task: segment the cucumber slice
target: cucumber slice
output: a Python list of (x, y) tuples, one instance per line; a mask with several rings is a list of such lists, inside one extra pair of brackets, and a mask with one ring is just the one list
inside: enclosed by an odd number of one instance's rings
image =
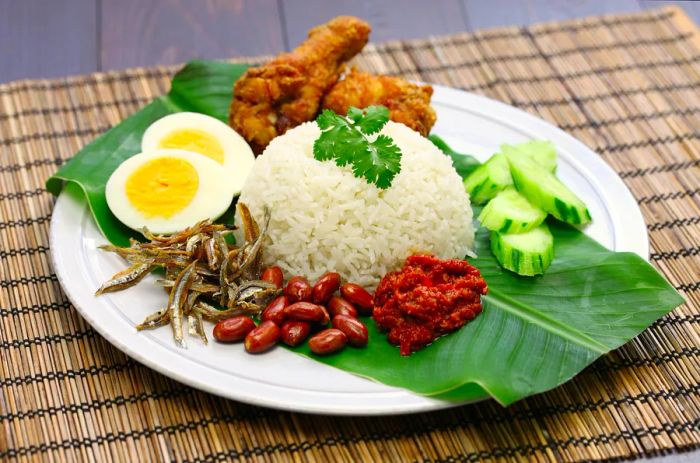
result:
[(537, 227), (527, 232), (518, 234), (504, 234), (497, 232), (491, 232), (491, 249), (497, 259), (503, 267), (520, 275), (531, 276), (544, 273), (553, 260), (554, 254), (553, 238), (547, 225), (543, 223)]
[(507, 158), (515, 187), (531, 203), (565, 222), (576, 225), (588, 223), (592, 219), (585, 204), (550, 172), (543, 169), (536, 163), (526, 157), (510, 153)]
[(494, 197), (499, 192), (507, 187), (512, 185), (512, 180), (507, 159), (503, 154), (495, 154), (485, 163), (480, 166), (465, 179), (464, 186), (470, 197), (472, 203), (477, 204), (482, 204)]
[(502, 233), (521, 233), (526, 232), (538, 226), (545, 220), (547, 213), (534, 206), (524, 197), (512, 188), (507, 188), (496, 195), (483, 209), (478, 218), (482, 225), (490, 230)]
[(550, 141), (544, 140), (534, 140), (528, 142), (515, 145), (509, 145), (505, 144), (501, 146), (501, 152), (507, 155), (510, 153), (523, 155), (529, 158), (552, 173), (556, 172), (557, 162), (557, 155), (555, 147)]

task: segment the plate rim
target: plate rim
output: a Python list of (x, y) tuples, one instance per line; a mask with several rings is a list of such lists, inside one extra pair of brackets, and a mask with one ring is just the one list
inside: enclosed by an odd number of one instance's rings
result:
[[(193, 387), (225, 398), (276, 409), (308, 413), (357, 416), (408, 414), (450, 408), (474, 402), (449, 402), (418, 395), (409, 391), (386, 386), (405, 398), (408, 404), (380, 406), (358, 406), (347, 401), (330, 404), (323, 402), (293, 400), (284, 395), (278, 399), (243, 392), (235, 388), (224, 388), (222, 384), (217, 385), (182, 373), (168, 364), (161, 364), (149, 355), (144, 355), (133, 347), (133, 343), (139, 344), (146, 337), (132, 337), (133, 341), (118, 338), (94, 318), (86, 306), (85, 295), (78, 293), (61, 272), (63, 256), (60, 247), (54, 246), (65, 223), (64, 210), (70, 210), (72, 198), (62, 192), (56, 201), (51, 217), (49, 238), (51, 263), (60, 285), (73, 306), (85, 320), (111, 344), (134, 360), (170, 378)], [(589, 159), (597, 159), (592, 172), (590, 166), (582, 170), (591, 174), (596, 173), (605, 177), (605, 191), (617, 198), (617, 202), (631, 202), (635, 207), (627, 210), (626, 223), (622, 224), (624, 230), (643, 230), (644, 233), (625, 234), (630, 241), (620, 250), (635, 252), (648, 261), (649, 244), (648, 234), (640, 208), (630, 191), (619, 176), (600, 156), (579, 140), (552, 124), (534, 115), (499, 101), (469, 92), (433, 84), (435, 91), (433, 96), (434, 102), (464, 108), (476, 104), (481, 105), (477, 113), (508, 125), (514, 125), (511, 121), (506, 123), (506, 119), (520, 118), (519, 126), (526, 126), (533, 131), (540, 132), (544, 131), (556, 134), (556, 143), (558, 147), (566, 145), (568, 150), (586, 154)], [(184, 356), (175, 356), (179, 359), (197, 365), (194, 361)], [(87, 204), (73, 205), (83, 210), (88, 208)], [(348, 393), (332, 392), (331, 394), (342, 396)], [(199, 368), (208, 368), (205, 364)], [(174, 355), (167, 350), (168, 355)]]

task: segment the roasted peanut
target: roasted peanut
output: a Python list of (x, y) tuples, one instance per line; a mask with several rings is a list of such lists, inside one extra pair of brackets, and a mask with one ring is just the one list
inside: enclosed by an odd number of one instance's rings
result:
[(309, 302), (311, 299), (312, 288), (307, 279), (302, 276), (293, 276), (288, 282), (284, 290), (284, 294), (288, 297), (290, 303), (301, 302)]
[(309, 345), (311, 351), (319, 355), (325, 355), (333, 353), (343, 349), (347, 342), (347, 336), (341, 331), (334, 328), (330, 328), (322, 331), (310, 338)]
[(352, 283), (346, 283), (340, 287), (340, 292), (343, 297), (358, 308), (362, 313), (371, 314), (373, 307), (373, 299), (372, 295), (359, 285)]
[(356, 347), (362, 347), (366, 345), (368, 341), (368, 331), (365, 325), (355, 318), (345, 315), (338, 315), (333, 318), (332, 323), (333, 328), (335, 328), (343, 332), (346, 336), (349, 344)]
[(297, 302), (290, 305), (285, 309), (285, 314), (286, 318), (302, 321), (320, 323), (324, 321), (328, 323), (327, 319), (328, 315), (324, 308), (322, 306), (308, 302)]
[(262, 274), (261, 280), (266, 281), (273, 284), (278, 288), (282, 288), (284, 279), (283, 273), (280, 267), (276, 266), (272, 266), (265, 269)]
[(231, 342), (242, 341), (250, 331), (255, 328), (255, 323), (250, 317), (242, 315), (220, 321), (216, 324), (213, 330), (213, 335), (216, 340), (220, 342)]
[(281, 333), (279, 327), (273, 322), (269, 320), (263, 322), (247, 334), (244, 343), (246, 351), (250, 353), (258, 353), (266, 351), (275, 345), (280, 338)]
[(328, 324), (331, 320), (331, 318), (328, 311), (326, 307), (321, 306), (323, 313), (324, 314), (322, 319), (319, 323), (319, 324), (324, 326)]
[(326, 272), (317, 280), (312, 289), (312, 302), (319, 304), (325, 304), (338, 289), (339, 289), (341, 280), (340, 278), (340, 274), (335, 272)]
[(282, 325), (281, 330), (281, 341), (290, 346), (296, 346), (302, 343), (308, 336), (311, 330), (311, 325), (307, 322), (295, 320), (289, 320)]
[(332, 296), (328, 302), (327, 307), (330, 314), (332, 318), (338, 315), (346, 315), (351, 317), (356, 318), (358, 314), (356, 308), (349, 302), (343, 298), (339, 296)]
[(264, 310), (261, 317), (263, 321), (270, 320), (278, 325), (282, 324), (285, 318), (285, 309), (289, 306), (289, 302), (286, 296), (283, 295), (276, 298), (270, 302)]
[(271, 320), (279, 326), (281, 326), (285, 316), (284, 311), (289, 305), (289, 299), (287, 299), (287, 296), (279, 296), (272, 300), (263, 311), (262, 318), (263, 321), (267, 320)]

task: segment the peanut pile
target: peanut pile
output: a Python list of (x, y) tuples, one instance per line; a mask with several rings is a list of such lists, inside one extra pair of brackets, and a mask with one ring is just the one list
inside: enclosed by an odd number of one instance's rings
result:
[(213, 331), (214, 338), (220, 342), (236, 342), (243, 341), (247, 353), (258, 353), (267, 351), (280, 341), (289, 346), (298, 346), (308, 338), (309, 347), (312, 352), (318, 355), (327, 355), (341, 350), (348, 344), (354, 347), (364, 347), (368, 341), (368, 332), (366, 326), (357, 318), (358, 314), (371, 315), (373, 308), (373, 296), (359, 285), (352, 283), (341, 284), (341, 276), (335, 272), (326, 272), (312, 286), (304, 276), (293, 276), (284, 284), (283, 271), (278, 267), (274, 266), (264, 269), (261, 279), (270, 283), (283, 290), (283, 294), (271, 301), (262, 312), (261, 321), (257, 326), (251, 317), (244, 315), (235, 316), (218, 322)]

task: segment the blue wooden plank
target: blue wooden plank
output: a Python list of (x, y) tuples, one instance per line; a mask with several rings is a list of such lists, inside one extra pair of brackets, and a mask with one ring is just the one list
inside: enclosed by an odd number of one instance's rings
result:
[(656, 0), (639, 0), (640, 5), (644, 9), (658, 8), (673, 5), (681, 7), (692, 20), (698, 25), (700, 24), (700, 2), (696, 1), (672, 1), (662, 0), (664, 1)]
[(69, 0), (55, 1), (33, 0), (0, 0), (0, 71), (0, 83), (23, 78), (55, 77), (73, 74), (88, 73), (97, 69), (97, 45), (96, 41), (97, 29), (95, 0)]
[(639, 11), (641, 8), (637, 0), (525, 0), (521, 1), (507, 0), (462, 0), (467, 24), (471, 30), (503, 26), (517, 25), (521, 26), (542, 22), (556, 21), (595, 15)]
[(373, 29), (371, 40), (377, 42), (395, 39), (422, 38), (429, 36), (462, 32), (466, 29), (459, 0), (403, 0), (399, 2), (388, 0), (345, 0), (337, 1), (315, 0), (282, 0), (284, 20), (289, 46), (294, 47), (304, 40), (310, 28), (339, 15), (353, 15), (364, 19), (370, 23)]
[(285, 48), (277, 0), (236, 1), (224, 0), (102, 0), (101, 22), (102, 26), (101, 43), (101, 58), (103, 69), (119, 69), (128, 67), (172, 64), (179, 63), (195, 58), (207, 58), (214, 59), (275, 53)]

